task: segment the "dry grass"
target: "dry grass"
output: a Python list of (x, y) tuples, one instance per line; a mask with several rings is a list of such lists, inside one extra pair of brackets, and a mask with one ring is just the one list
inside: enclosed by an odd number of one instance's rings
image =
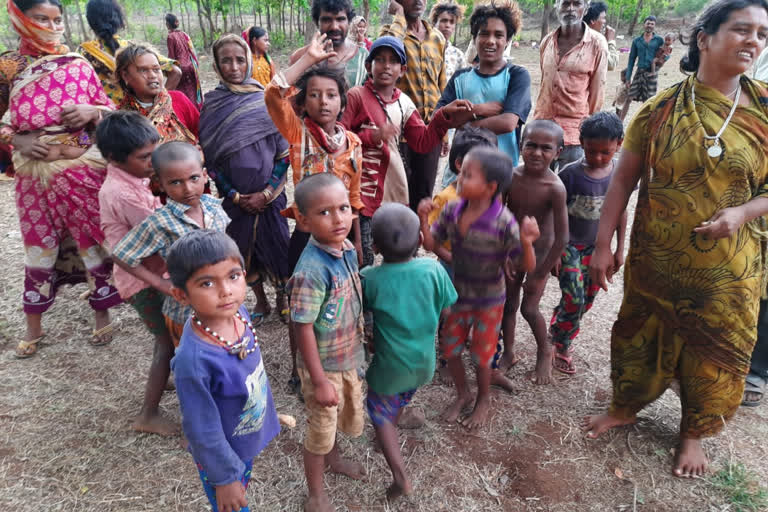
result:
[[(519, 387), (514, 396), (494, 390), (492, 415), (486, 428), (472, 435), (456, 425), (444, 425), (436, 417), (452, 396), (452, 390), (435, 384), (420, 390), (414, 401), (427, 412), (427, 426), (401, 435), (407, 466), (418, 491), (414, 498), (387, 506), (382, 496), (391, 478), (382, 456), (371, 448), (372, 427), (360, 439), (341, 441), (346, 454), (366, 465), (371, 479), (363, 483), (334, 476), (325, 478), (329, 492), (340, 511), (635, 511), (735, 511), (728, 494), (705, 478), (685, 482), (671, 476), (672, 452), (676, 444), (680, 407), (671, 392), (642, 412), (639, 424), (611, 432), (595, 442), (584, 439), (579, 427), (582, 416), (603, 410), (610, 398), (608, 336), (620, 303), (622, 279), (618, 276), (609, 292), (601, 294), (585, 321), (576, 345), (577, 376), (557, 378), (554, 386), (534, 387), (523, 375), (534, 366), (535, 344), (525, 321), (518, 324), (518, 345), (525, 359), (511, 372)], [(11, 352), (24, 327), (20, 298), (23, 274), (22, 253), (11, 184), (0, 183), (0, 269), (0, 332), (3, 349), (0, 360), (0, 511), (202, 511), (208, 509), (191, 457), (180, 448), (178, 439), (135, 434), (128, 429), (129, 417), (139, 411), (151, 349), (150, 339), (131, 308), (123, 306), (114, 310), (121, 327), (113, 344), (98, 349), (88, 345), (91, 317), (87, 303), (76, 299), (82, 288), (65, 289), (44, 319), (47, 341), (36, 358), (17, 362)], [(256, 460), (248, 496), (252, 511), (299, 510), (305, 493), (301, 454), (303, 407), (286, 389), (290, 368), (285, 327), (273, 316), (258, 330), (278, 410), (298, 417), (299, 428), (285, 431)], [(768, 408), (742, 409), (723, 434), (704, 443), (715, 471), (742, 463), (748, 478), (765, 487), (768, 471), (765, 418)], [(536, 85), (539, 79), (537, 54), (521, 49), (515, 57), (530, 68)], [(556, 282), (551, 281), (541, 306), (547, 318), (560, 295)], [(167, 393), (162, 404), (165, 414), (178, 418), (176, 395)], [(661, 78), (662, 86), (680, 79), (670, 68)], [(607, 96), (612, 99), (617, 74), (612, 71)]]

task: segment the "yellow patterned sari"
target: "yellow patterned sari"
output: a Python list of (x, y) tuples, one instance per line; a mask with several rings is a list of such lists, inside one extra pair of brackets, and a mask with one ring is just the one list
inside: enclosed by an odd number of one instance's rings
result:
[(733, 103), (717, 91), (696, 82), (696, 106), (690, 101), (694, 76), (647, 101), (630, 125), (623, 148), (645, 157), (625, 276), (625, 295), (612, 335), (611, 352), (614, 393), (610, 414), (627, 419), (662, 394), (672, 379), (680, 379), (683, 408), (682, 435), (694, 438), (715, 434), (739, 406), (755, 340), (760, 297), (763, 291), (764, 241), (760, 234), (762, 218), (742, 227), (733, 236), (713, 241), (692, 230), (724, 208), (740, 206), (759, 196), (768, 197), (768, 160), (765, 147), (768, 142), (768, 92), (761, 83), (742, 77), (743, 92), (751, 98), (751, 106), (738, 108), (719, 142), (725, 151), (717, 159), (708, 156), (703, 135), (718, 133)]

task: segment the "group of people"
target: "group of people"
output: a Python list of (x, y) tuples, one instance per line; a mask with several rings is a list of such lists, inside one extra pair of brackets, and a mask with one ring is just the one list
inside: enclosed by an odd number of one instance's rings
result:
[[(98, 38), (72, 53), (62, 44), (62, 12), (59, 0), (7, 0), (9, 19), (21, 39), (19, 50), (0, 56), (0, 115), (0, 143), (12, 146), (17, 208), (25, 253), (24, 308), (28, 329), (15, 350), (20, 359), (34, 356), (43, 337), (42, 319), (61, 285), (87, 281), (95, 320), (92, 345), (107, 345), (115, 334), (107, 311), (122, 302), (129, 302), (156, 341), (142, 408), (133, 429), (171, 435), (178, 427), (158, 412), (171, 369), (180, 404), (183, 432), (213, 510), (247, 510), (246, 492), (252, 460), (281, 430), (255, 331), (272, 310), (263, 285), (270, 280), (292, 351), (291, 385), (305, 402), (307, 420), (303, 457), (309, 492), (305, 510), (334, 510), (322, 483), (325, 469), (363, 479), (364, 466), (341, 457), (336, 431), (359, 437), (368, 414), (393, 477), (387, 499), (414, 492), (398, 443), (397, 425), (422, 426), (425, 414), (408, 404), (437, 370), (454, 383), (456, 396), (440, 417), (474, 431), (488, 422), (490, 385), (512, 389), (507, 371), (519, 361), (514, 341), (518, 309), (533, 332), (538, 351), (531, 381), (550, 384), (553, 370), (575, 375), (574, 344), (582, 318), (625, 261), (626, 205), (634, 190), (639, 195), (624, 276), (624, 299), (611, 336), (613, 396), (608, 413), (584, 420), (588, 437), (634, 421), (638, 412), (678, 380), (683, 411), (674, 474), (700, 476), (708, 464), (700, 440), (718, 432), (741, 404), (766, 283), (763, 215), (768, 214), (766, 154), (768, 88), (745, 75), (767, 44), (768, 4), (765, 0), (713, 0), (700, 15), (690, 33), (680, 68), (691, 76), (647, 101), (625, 130), (617, 114), (602, 111), (606, 71), (617, 66), (612, 29), (603, 34), (605, 11), (578, 0), (557, 0), (559, 27), (540, 44), (542, 84), (532, 116), (529, 71), (508, 61), (504, 53), (521, 26), (521, 10), (511, 1), (476, 5), (468, 19), (474, 48), (467, 56), (448, 42), (464, 11), (453, 3), (437, 3), (426, 22), (421, 0), (390, 0), (392, 19), (368, 45), (365, 20), (355, 16), (349, 0), (315, 0), (310, 11), (319, 31), (280, 71), (268, 53), (270, 36), (260, 27), (221, 36), (212, 47), (218, 86), (202, 94), (194, 49), (173, 15), (167, 16), (169, 61), (147, 46), (119, 39), (123, 13), (113, 0), (89, 0), (87, 16)], [(671, 44), (652, 34), (655, 20), (647, 19), (624, 75), (631, 95), (648, 94), (659, 66), (669, 59)], [(548, 325), (539, 305), (550, 275), (557, 277), (562, 295)], [(476, 368), (477, 392), (471, 393), (462, 356), (466, 345)], [(433, 198), (439, 155), (448, 154), (444, 185)], [(244, 305), (249, 286), (257, 299), (251, 312)], [(295, 203), (287, 204), (286, 185), (290, 174)], [(437, 257), (416, 257), (422, 247)], [(210, 194), (209, 175), (219, 197)]]

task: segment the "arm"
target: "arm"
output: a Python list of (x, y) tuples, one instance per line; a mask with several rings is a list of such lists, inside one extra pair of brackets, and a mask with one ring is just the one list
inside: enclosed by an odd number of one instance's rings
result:
[(431, 199), (425, 198), (418, 204), (418, 214), (420, 221), (420, 227), (423, 238), (422, 243), (424, 249), (431, 252), (435, 251), (436, 244), (428, 220), (429, 214), (435, 209), (435, 205)]
[(552, 200), (554, 224), (555, 239), (552, 246), (543, 261), (538, 263), (536, 271), (536, 277), (542, 277), (547, 275), (555, 266), (560, 259), (564, 249), (569, 239), (569, 233), (568, 216), (566, 200), (567, 193), (564, 186), (558, 178), (556, 186), (553, 191)]
[(519, 66), (511, 66), (509, 81), (507, 88), (507, 92), (502, 106), (503, 110), (501, 114), (497, 115), (475, 122), (475, 126), (489, 129), (495, 133), (500, 134), (514, 132), (517, 128), (521, 121), (525, 122), (530, 112), (531, 106), (531, 95), (530, 91), (531, 83), (530, 75), (527, 70)]
[(768, 214), (768, 198), (764, 194), (754, 198), (740, 206), (726, 208), (718, 211), (707, 221), (703, 222), (700, 226), (694, 228), (694, 232), (713, 239), (726, 238), (733, 235), (738, 231), (740, 227), (756, 218)]
[(479, 120), (472, 123), (475, 127), (488, 129), (498, 135), (513, 132), (515, 131), (519, 122), (519, 118), (518, 115), (511, 113), (502, 113), (502, 114)]
[[(595, 71), (590, 79), (588, 101), (590, 115), (601, 110), (604, 102), (604, 90), (607, 74), (607, 45), (601, 45), (602, 51), (599, 51), (597, 55)], [(604, 38), (598, 42), (604, 43)]]
[(519, 238), (521, 249), (521, 256), (519, 265), (519, 269), (525, 272), (533, 272), (536, 267), (536, 256), (533, 244), (540, 236), (538, 225), (534, 217), (524, 217), (519, 228)]
[(631, 83), (632, 72), (635, 62), (637, 58), (637, 51), (635, 41), (633, 41), (631, 47), (627, 68), (625, 80), (628, 84)]
[(174, 90), (177, 88), (182, 77), (182, 72), (178, 65), (174, 64), (170, 70), (166, 75), (166, 79), (165, 88), (168, 90)]
[(614, 265), (613, 272), (615, 273), (623, 266), (624, 262), (625, 235), (628, 217), (626, 210), (625, 210), (620, 218), (619, 225), (616, 231), (617, 242), (616, 249), (614, 253)]
[(607, 70), (611, 71), (615, 70), (619, 60), (619, 55), (617, 47), (615, 40), (609, 40), (608, 43), (607, 66)]
[(156, 274), (151, 271), (142, 264), (135, 267), (133, 267), (113, 255), (113, 262), (128, 273), (136, 278), (141, 280), (162, 293), (171, 297), (171, 282)]
[(311, 323), (294, 323), (294, 325), (298, 348), (315, 389), (315, 399), (322, 405), (326, 407), (334, 406), (338, 404), (338, 396), (335, 387), (327, 378), (322, 367), (317, 347), (317, 342), (314, 331), (314, 325)]
[(395, 0), (390, 0), (388, 13), (394, 16), (392, 23), (388, 25), (384, 25), (379, 33), (379, 37), (384, 36), (392, 36), (402, 40), (406, 36), (407, 30), (406, 20), (404, 14), (403, 7)]

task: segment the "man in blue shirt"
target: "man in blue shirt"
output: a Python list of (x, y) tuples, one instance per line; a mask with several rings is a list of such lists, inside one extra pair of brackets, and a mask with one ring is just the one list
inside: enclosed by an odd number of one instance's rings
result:
[[(620, 118), (624, 119), (632, 101), (644, 102), (656, 94), (658, 82), (658, 73), (651, 73), (651, 64), (657, 52), (664, 44), (664, 39), (660, 36), (655, 34), (656, 17), (651, 15), (644, 20), (644, 34), (635, 38), (632, 44), (627, 68), (624, 74), (624, 82), (629, 88), (628, 96), (619, 114)], [(632, 80), (632, 73), (637, 60), (637, 70)]]

